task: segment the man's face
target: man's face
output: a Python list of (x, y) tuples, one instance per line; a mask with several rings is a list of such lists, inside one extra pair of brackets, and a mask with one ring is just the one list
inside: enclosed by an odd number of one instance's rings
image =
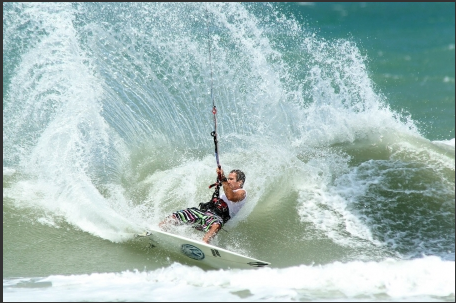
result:
[(232, 190), (235, 190), (241, 188), (242, 181), (236, 181), (237, 177), (236, 173), (233, 172), (232, 174), (231, 172), (227, 178), (228, 184)]

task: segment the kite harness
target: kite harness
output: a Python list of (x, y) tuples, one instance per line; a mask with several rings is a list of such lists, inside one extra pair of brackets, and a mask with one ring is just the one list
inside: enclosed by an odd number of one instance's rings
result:
[(210, 185), (209, 188), (215, 187), (214, 192), (210, 201), (206, 203), (199, 203), (200, 210), (204, 211), (208, 210), (221, 217), (225, 224), (230, 218), (228, 205), (220, 197), (220, 187), (225, 180), (226, 182), (226, 178), (222, 178), (221, 171), (221, 166), (219, 162), (218, 151), (218, 144), (216, 128), (216, 115), (217, 111), (215, 106), (213, 106), (214, 123), (215, 127), (213, 132), (211, 132), (211, 135), (214, 139), (215, 149), (215, 153), (218, 169), (219, 167), (219, 172), (217, 176), (216, 182)]

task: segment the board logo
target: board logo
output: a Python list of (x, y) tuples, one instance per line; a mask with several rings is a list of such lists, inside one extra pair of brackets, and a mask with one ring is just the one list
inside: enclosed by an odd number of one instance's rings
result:
[(198, 248), (192, 245), (188, 244), (182, 244), (181, 247), (181, 251), (187, 256), (193, 259), (197, 260), (201, 260), (205, 258), (205, 256), (203, 252)]
[(248, 262), (247, 264), (251, 265), (249, 266), (257, 267), (261, 267), (269, 265), (269, 263), (262, 262), (258, 261), (260, 262)]
[(215, 249), (211, 249), (212, 255), (215, 257), (221, 257), (221, 256), (218, 250)]

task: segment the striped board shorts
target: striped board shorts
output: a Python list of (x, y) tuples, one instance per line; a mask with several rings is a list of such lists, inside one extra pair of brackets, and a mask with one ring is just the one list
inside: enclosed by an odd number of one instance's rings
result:
[(199, 226), (194, 227), (199, 230), (207, 232), (214, 223), (218, 223), (223, 228), (223, 219), (209, 211), (204, 212), (194, 207), (191, 208), (189, 208), (174, 212), (173, 217), (182, 223), (189, 224), (195, 224)]

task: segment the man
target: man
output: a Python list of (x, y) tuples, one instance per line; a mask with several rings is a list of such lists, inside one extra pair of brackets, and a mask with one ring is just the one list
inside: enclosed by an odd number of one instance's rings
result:
[(160, 223), (159, 227), (165, 231), (170, 224), (176, 225), (187, 224), (196, 224), (196, 228), (206, 232), (203, 238), (203, 242), (209, 243), (213, 237), (217, 234), (222, 227), (229, 219), (234, 217), (246, 202), (247, 193), (243, 188), (245, 181), (245, 175), (242, 171), (237, 169), (233, 170), (229, 173), (228, 178), (226, 178), (222, 169), (217, 168), (216, 172), (221, 175), (221, 181), (223, 188), (224, 194), (222, 194), (218, 203), (210, 202), (200, 204), (200, 209), (193, 207), (185, 209), (175, 212)]

